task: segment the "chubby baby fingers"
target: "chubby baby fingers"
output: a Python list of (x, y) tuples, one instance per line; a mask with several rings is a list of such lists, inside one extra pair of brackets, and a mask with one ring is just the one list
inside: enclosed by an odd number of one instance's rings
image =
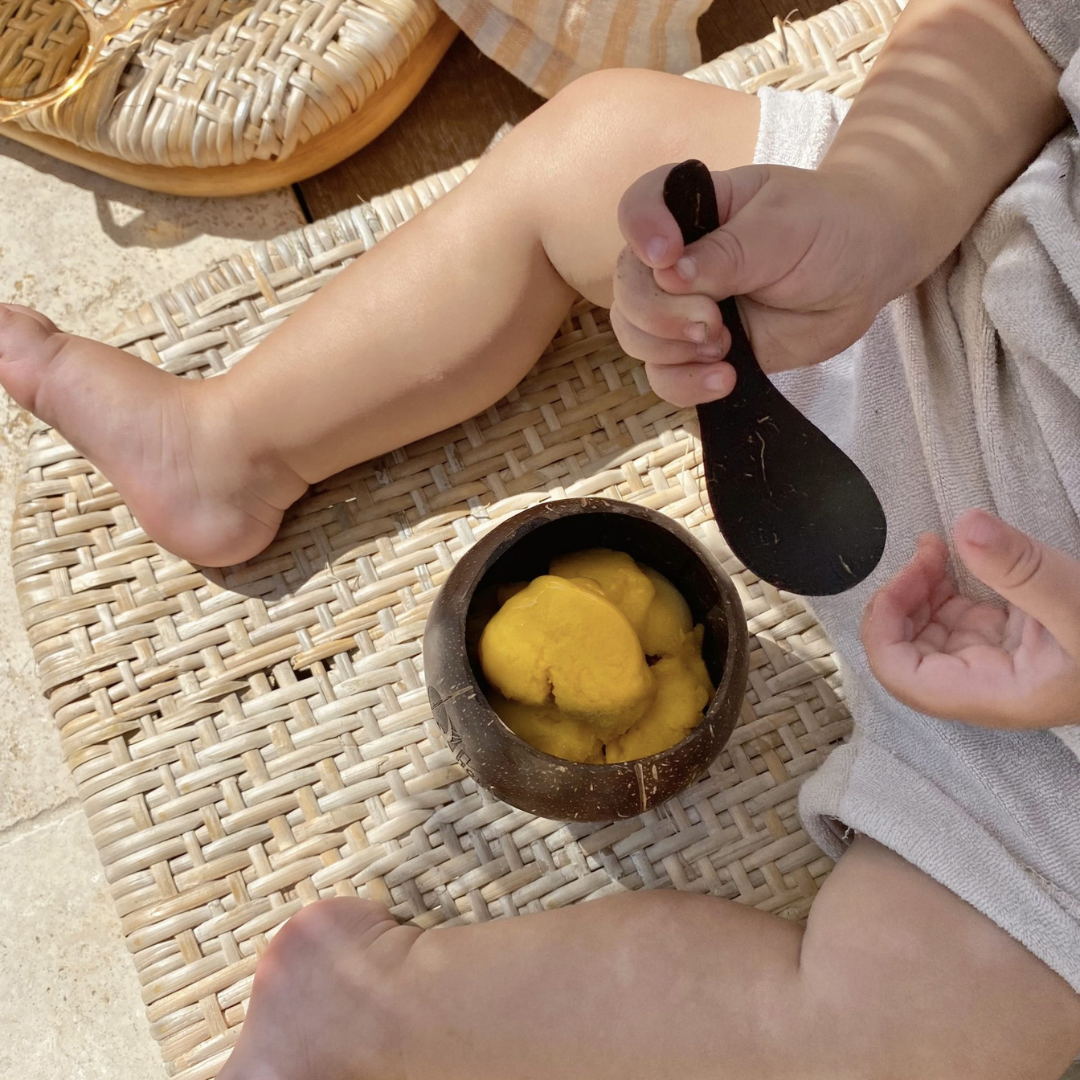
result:
[(621, 307), (614, 306), (610, 314), (611, 325), (622, 348), (627, 354), (650, 364), (680, 364), (694, 362), (710, 363), (723, 358), (730, 346), (730, 334), (722, 325), (715, 340), (701, 344), (654, 335), (642, 329), (629, 320)]
[(723, 328), (722, 317), (715, 301), (701, 294), (675, 296), (665, 292), (656, 284), (653, 271), (639, 260), (627, 246), (620, 255), (613, 281), (614, 304), (628, 322), (654, 337), (705, 345), (717, 341)]
[(994, 516), (981, 510), (970, 510), (958, 520), (955, 532), (958, 551), (968, 568), (983, 582), (1012, 604), (1043, 625), (1075, 661), (1080, 661), (1080, 561), (1029, 536)]
[(662, 398), (680, 407), (690, 407), (727, 396), (735, 386), (736, 376), (734, 368), (724, 361), (710, 362), (693, 362), (681, 364), (646, 364), (646, 372), (654, 392)]

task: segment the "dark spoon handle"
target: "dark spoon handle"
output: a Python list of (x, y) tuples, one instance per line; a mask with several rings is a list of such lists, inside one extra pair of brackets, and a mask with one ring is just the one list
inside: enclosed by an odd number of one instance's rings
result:
[[(684, 244), (689, 245), (721, 227), (717, 202), (709, 173), (699, 161), (688, 161), (673, 167), (666, 180), (664, 190), (665, 203), (679, 226)], [(735, 298), (729, 297), (717, 302), (724, 322), (732, 337), (731, 347), (724, 359), (735, 368), (738, 377), (735, 388), (727, 400), (727, 409), (733, 404), (731, 397), (754, 396), (763, 382), (770, 385), (756, 359), (742, 323)], [(711, 414), (713, 402), (699, 407), (699, 413)]]
[[(756, 360), (733, 297), (718, 303), (733, 342), (726, 358), (736, 371), (736, 385), (727, 397), (698, 406), (705, 479), (714, 518), (732, 550), (749, 569), (780, 588), (809, 595), (835, 594), (852, 587), (874, 570), (881, 556), (886, 538), (886, 518), (871, 485), (852, 460), (805, 417), (771, 383)], [(688, 161), (672, 168), (664, 185), (664, 198), (688, 245), (721, 227), (712, 176), (700, 161)]]

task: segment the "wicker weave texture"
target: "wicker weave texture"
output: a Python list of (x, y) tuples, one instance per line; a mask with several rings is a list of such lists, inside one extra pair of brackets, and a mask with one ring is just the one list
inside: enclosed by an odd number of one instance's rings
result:
[[(543, 910), (629, 889), (671, 887), (723, 896), (795, 917), (804, 915), (831, 864), (803, 834), (795, 812), (799, 786), (850, 728), (831, 645), (809, 611), (742, 568), (722, 543), (706, 504), (694, 415), (651, 396), (639, 365), (621, 353), (603, 312), (581, 302), (522, 385), (480, 417), (321, 483), (292, 509), (275, 543), (255, 561), (226, 571), (200, 571), (151, 544), (109, 483), (53, 431), (35, 433), (18, 496), (12, 553), (24, 621), (137, 969), (150, 1023), (172, 1075), (193, 1080), (213, 1078), (239, 1033), (257, 959), (275, 930), (303, 904), (330, 895), (365, 895), (426, 928)], [(448, 750), (428, 709), (420, 660), (425, 613), (459, 553), (505, 516), (543, 499), (598, 494), (645, 503), (678, 519), (712, 549), (737, 584), (752, 635), (749, 683), (742, 721), (708, 775), (679, 798), (636, 819), (608, 825), (570, 825), (533, 818), (478, 791)], [(203, 378), (237, 361), (347, 263), (464, 178), (466, 165), (252, 249), (178, 286), (134, 314), (118, 343), (177, 374)]]
[[(284, 159), (309, 140), (349, 118), (398, 71), (439, 14), (434, 0), (194, 0), (144, 15), (109, 46), (109, 53), (77, 92), (57, 106), (27, 114), (16, 121), (23, 127), (68, 140), (86, 149), (138, 164), (208, 167)], [(33, 0), (32, 9), (46, 8), (48, 0)]]
[(87, 24), (69, 0), (0, 0), (0, 100), (18, 100), (36, 94), (43, 94), (64, 83), (85, 56), (89, 38)]
[(848, 0), (806, 20), (776, 22), (776, 31), (760, 41), (740, 47), (689, 73), (687, 77), (754, 94), (765, 86), (794, 90), (826, 91), (843, 98), (851, 98), (860, 89), (873, 62), (906, 2), (902, 0)]

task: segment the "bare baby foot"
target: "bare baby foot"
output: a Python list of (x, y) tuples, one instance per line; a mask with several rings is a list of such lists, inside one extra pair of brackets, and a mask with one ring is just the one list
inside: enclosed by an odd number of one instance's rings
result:
[(422, 931), (401, 925), (380, 905), (360, 899), (334, 898), (304, 908), (285, 924), (259, 962), (241, 1038), (217, 1080), (403, 1080), (401, 1016), (407, 1004), (398, 980), (410, 948)]
[(55, 428), (110, 479), (148, 535), (170, 552), (203, 566), (233, 565), (257, 554), (274, 538), (285, 509), (306, 490), (305, 482), (269, 451), (252, 444), (248, 425), (242, 425), (227, 395), (215, 392), (214, 382), (177, 378), (129, 354), (100, 343), (62, 333), (44, 316), (24, 307), (0, 304), (0, 384), (22, 406)]

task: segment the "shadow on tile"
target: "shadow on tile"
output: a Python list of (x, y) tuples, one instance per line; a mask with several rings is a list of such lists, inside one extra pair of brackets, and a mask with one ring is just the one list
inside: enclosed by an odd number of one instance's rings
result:
[[(170, 248), (204, 235), (247, 241), (268, 240), (283, 230), (282, 214), (295, 219), (285, 227), (303, 224), (304, 217), (291, 188), (232, 198), (197, 198), (167, 195), (142, 189), (103, 177), (0, 136), (0, 156), (92, 194), (102, 232), (119, 247)], [(43, 205), (39, 212), (48, 212)]]

